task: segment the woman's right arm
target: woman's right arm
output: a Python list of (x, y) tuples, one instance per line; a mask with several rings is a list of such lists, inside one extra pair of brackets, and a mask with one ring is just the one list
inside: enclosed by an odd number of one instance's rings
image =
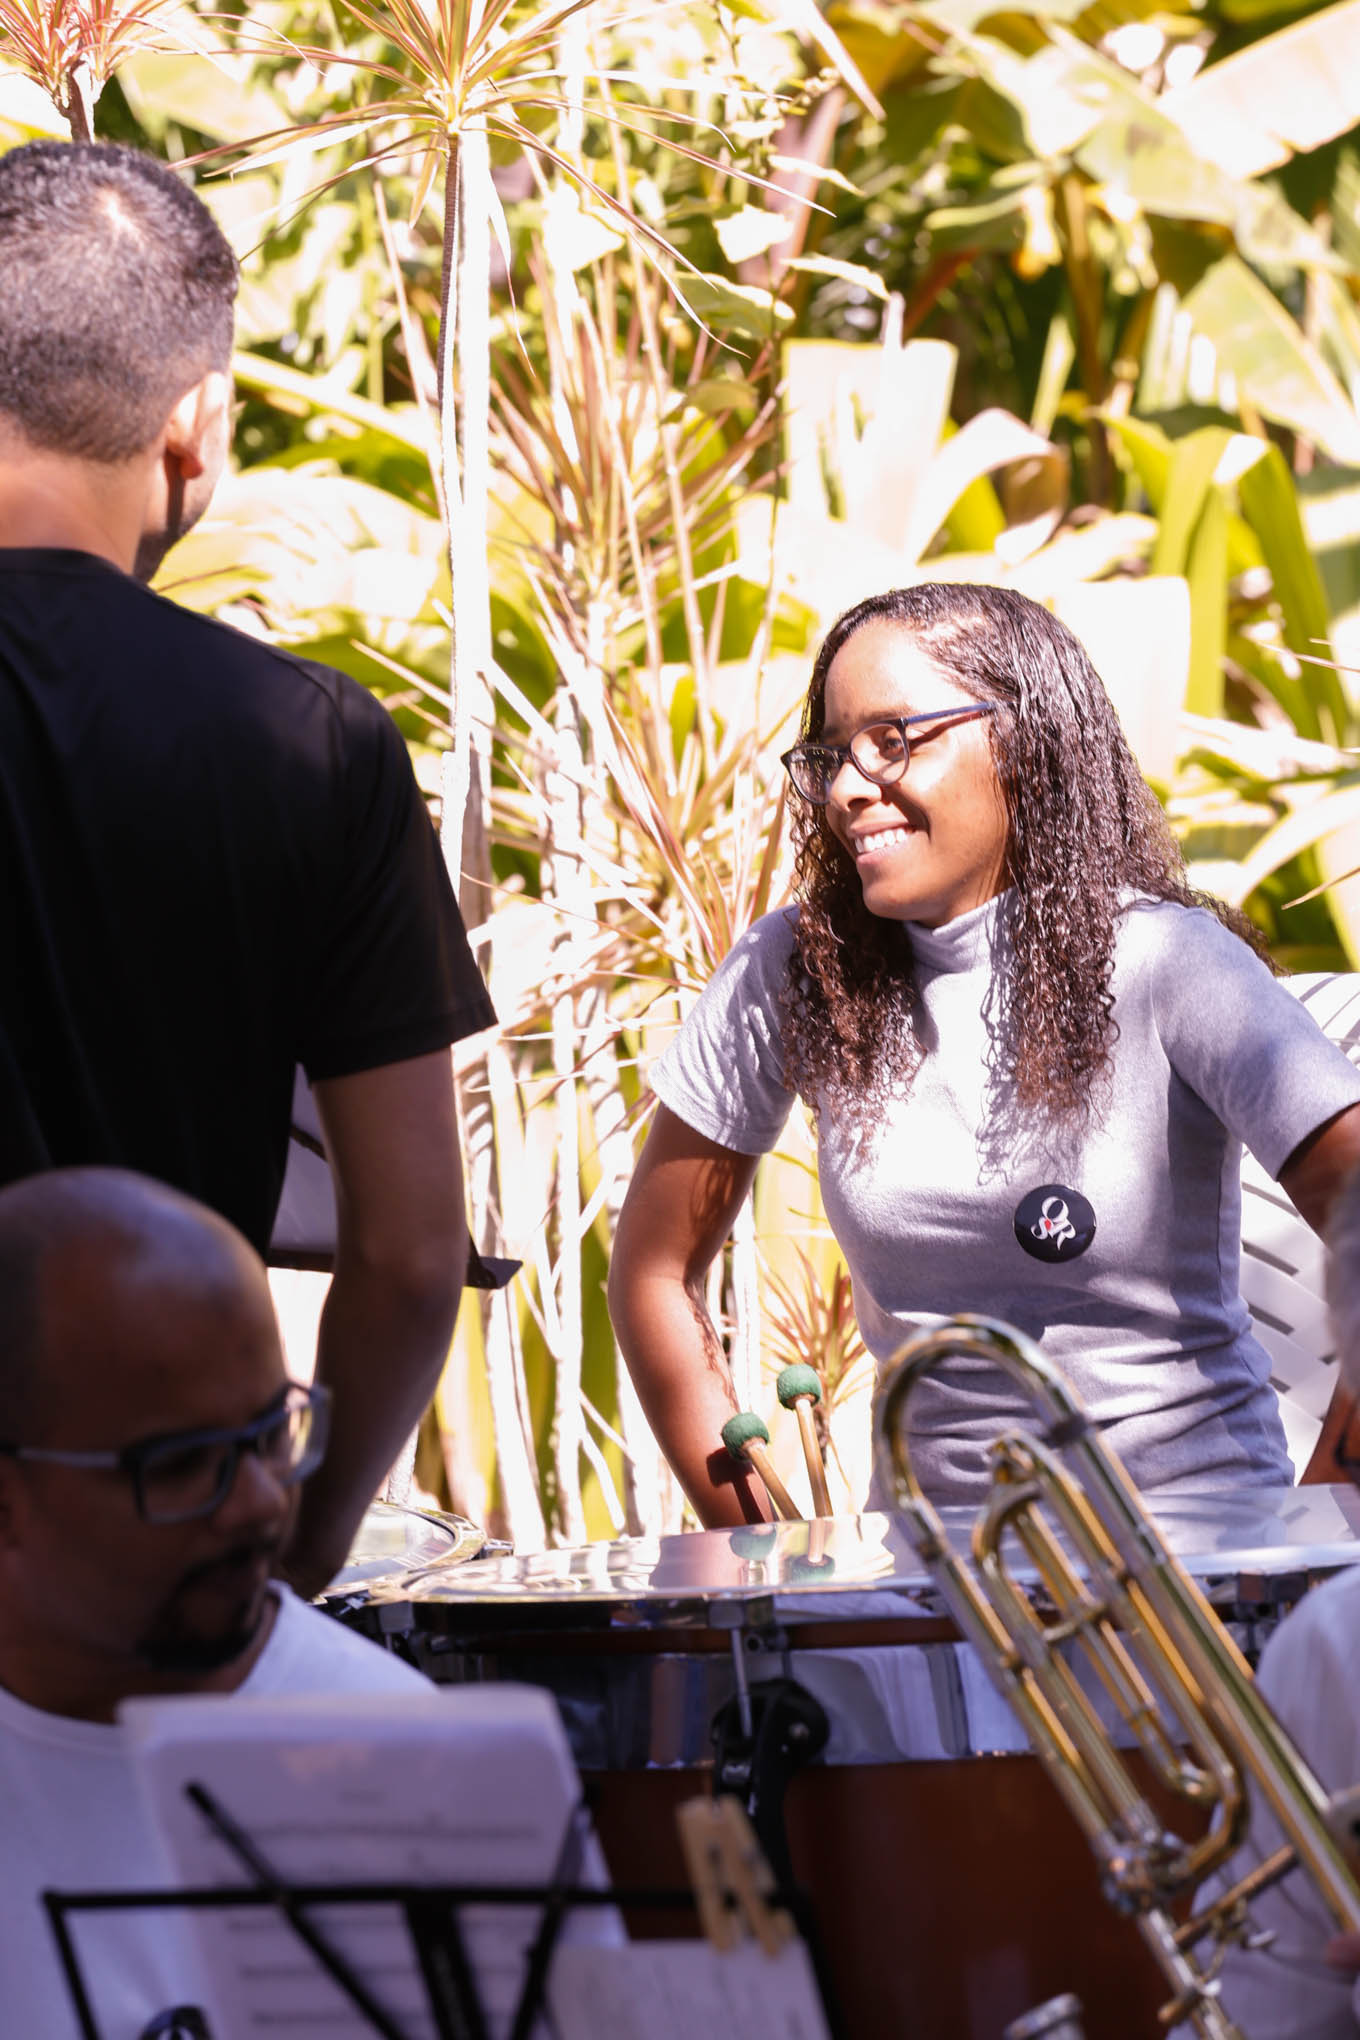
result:
[(763, 1519), (770, 1514), (761, 1483), (734, 1462), (721, 1442), (722, 1426), (737, 1409), (728, 1364), (704, 1300), (707, 1271), (721, 1251), (754, 1177), (758, 1158), (727, 1148), (699, 1133), (659, 1104), (617, 1224), (608, 1285), (609, 1306), (615, 1332), (648, 1421), (703, 1525), (718, 1527)]

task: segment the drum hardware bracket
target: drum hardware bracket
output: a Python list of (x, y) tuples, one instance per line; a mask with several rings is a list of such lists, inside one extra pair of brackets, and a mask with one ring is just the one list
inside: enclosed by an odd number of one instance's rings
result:
[(794, 1883), (783, 1812), (784, 1793), (793, 1776), (822, 1752), (830, 1736), (830, 1721), (819, 1701), (793, 1678), (779, 1677), (748, 1684), (742, 1659), (740, 1631), (733, 1634), (734, 1662), (739, 1664), (737, 1692), (715, 1714), (711, 1730), (714, 1752), (713, 1796), (732, 1795), (744, 1806), (779, 1884), (790, 1886)]

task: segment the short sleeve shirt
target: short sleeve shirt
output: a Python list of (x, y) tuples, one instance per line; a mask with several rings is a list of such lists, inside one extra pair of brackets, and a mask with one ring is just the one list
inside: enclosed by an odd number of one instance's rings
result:
[[(1355, 1566), (1310, 1591), (1269, 1639), (1259, 1667), (1259, 1688), (1324, 1788), (1330, 1792), (1346, 1792), (1360, 1779), (1360, 1569)], [(1253, 1925), (1274, 1938), (1257, 1950), (1229, 1947), (1222, 1969), (1224, 2010), (1257, 2040), (1354, 2040), (1360, 2029), (1360, 1980), (1327, 1965), (1324, 1950), (1338, 1929), (1309, 1875), (1297, 1869), (1251, 1904)], [(1253, 1795), (1248, 1847), (1230, 1863), (1227, 1875), (1236, 1880), (1286, 1840), (1260, 1792)], [(1201, 1902), (1219, 1894), (1217, 1885), (1198, 1894)]]
[(264, 1252), (283, 1180), (294, 1069), (300, 1062), (313, 1080), (338, 1077), (432, 1052), (494, 1021), (400, 734), (380, 702), (347, 678), (175, 606), (97, 558), (77, 552), (0, 550), (0, 1182), (53, 1166), (110, 1162), (166, 1180), (224, 1213)]
[[(904, 1095), (888, 1099), (864, 1143), (818, 1119), (819, 1176), (825, 1208), (852, 1275), (858, 1320), (869, 1351), (884, 1364), (911, 1333), (965, 1311), (1003, 1319), (1035, 1339), (1078, 1390), (1141, 1485), (1207, 1489), (1292, 1479), (1265, 1353), (1253, 1336), (1239, 1289), (1241, 1145), (1275, 1175), (1307, 1134), (1360, 1097), (1360, 1075), (1248, 947), (1205, 911), (1151, 900), (1132, 903), (1119, 922), (1113, 985), (1118, 1032), (1112, 1076), (1085, 1134), (1060, 1137), (1029, 1124), (993, 1085), (988, 993), (1005, 952), (1004, 897), (938, 930), (906, 930), (921, 1003), (922, 1066)], [(658, 1098), (703, 1135), (746, 1154), (774, 1145), (793, 1101), (783, 1082), (782, 1013), (794, 929), (789, 914), (765, 916), (739, 941), (651, 1077)], [(1006, 1376), (961, 1360), (914, 1399), (917, 1460), (939, 1500), (975, 1501), (986, 1487), (985, 1447), (1001, 1418), (1022, 1420), (1026, 1411)]]

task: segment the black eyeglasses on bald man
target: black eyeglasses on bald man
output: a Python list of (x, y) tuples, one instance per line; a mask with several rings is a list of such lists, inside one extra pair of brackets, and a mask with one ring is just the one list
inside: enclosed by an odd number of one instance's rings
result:
[(176, 1524), (213, 1514), (230, 1493), (243, 1452), (255, 1453), (283, 1487), (299, 1483), (317, 1468), (324, 1454), (329, 1426), (330, 1392), (324, 1386), (291, 1383), (260, 1415), (239, 1427), (162, 1433), (114, 1450), (79, 1450), (26, 1446), (0, 1440), (0, 1454), (18, 1461), (124, 1473), (131, 1482), (139, 1515), (148, 1524)]

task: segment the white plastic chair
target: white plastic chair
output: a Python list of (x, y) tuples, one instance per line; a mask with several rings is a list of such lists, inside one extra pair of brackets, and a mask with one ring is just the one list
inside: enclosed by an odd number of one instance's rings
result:
[[(1254, 1332), (1269, 1354), (1290, 1453), (1297, 1471), (1302, 1471), (1316, 1443), (1336, 1379), (1336, 1360), (1324, 1299), (1324, 1254), (1322, 1244), (1279, 1186), (1248, 1153), (1242, 1168), (1242, 1236), (1241, 1293), (1252, 1315)], [(1306, 1005), (1326, 1034), (1360, 1064), (1360, 973), (1303, 974), (1286, 980), (1289, 989)]]

